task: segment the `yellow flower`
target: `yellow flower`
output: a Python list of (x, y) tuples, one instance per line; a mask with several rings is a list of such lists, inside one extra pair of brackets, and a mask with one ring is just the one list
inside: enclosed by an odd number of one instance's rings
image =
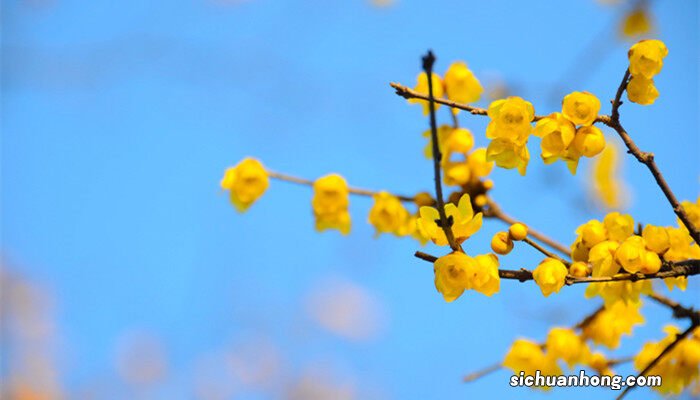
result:
[(645, 261), (645, 254), (646, 252), (644, 239), (636, 234), (624, 240), (617, 249), (615, 253), (615, 259), (627, 272), (632, 273), (639, 272)]
[(648, 13), (644, 7), (637, 7), (627, 14), (623, 20), (621, 26), (621, 32), (624, 36), (632, 38), (641, 36), (650, 33), (652, 29), (652, 22)]
[(441, 164), (444, 171), (443, 181), (447, 185), (464, 185), (472, 178), (471, 170), (468, 163), (468, 153), (474, 145), (474, 139), (472, 134), (469, 130), (462, 128), (455, 128), (445, 138), (442, 144), (441, 150), (443, 154)]
[(466, 290), (474, 290), (488, 296), (498, 292), (500, 288), (500, 278), (498, 274), (498, 260), (495, 255), (489, 254), (483, 255), (479, 255), (473, 258), (461, 252), (454, 252), (437, 259), (434, 264), (435, 278), (435, 284), (436, 288), (443, 296), (446, 302), (451, 302), (458, 298)]
[(552, 163), (558, 159), (566, 156), (567, 149), (574, 138), (576, 131), (574, 125), (560, 113), (554, 113), (538, 121), (533, 131), (534, 136), (542, 138), (541, 145), (541, 157), (546, 164)]
[(614, 256), (619, 247), (618, 243), (614, 241), (607, 241), (607, 240), (597, 244), (591, 248), (588, 256), (588, 260), (592, 266), (592, 277), (603, 277), (612, 276), (618, 273), (621, 267)]
[(615, 349), (619, 346), (622, 335), (631, 335), (633, 326), (644, 323), (644, 318), (640, 312), (641, 303), (636, 303), (615, 302), (596, 315), (583, 329), (583, 336), (590, 339), (597, 345), (603, 345), (611, 349)]
[(605, 138), (601, 130), (594, 126), (583, 126), (578, 128), (572, 143), (578, 153), (586, 157), (593, 157), (602, 152), (605, 147)]
[(472, 103), (478, 101), (483, 91), (481, 84), (464, 62), (459, 61), (451, 64), (445, 74), (444, 81), (445, 91), (449, 99), (461, 103)]
[(656, 273), (661, 269), (662, 264), (660, 257), (656, 253), (649, 251), (644, 251), (644, 260), (640, 270), (641, 273), (646, 274), (652, 274)]
[(692, 239), (686, 230), (679, 228), (673, 228), (669, 227), (666, 228), (669, 238), (669, 249), (664, 254), (664, 259), (671, 261), (681, 261), (690, 258), (697, 254), (697, 250), (698, 248), (696, 244), (691, 245)]
[(248, 157), (239, 162), (236, 166), (227, 169), (220, 184), (223, 189), (230, 191), (230, 201), (240, 213), (247, 210), (256, 200), (262, 196), (269, 186), (269, 178), (261, 162), (256, 159)]
[(601, 104), (597, 97), (588, 92), (572, 92), (564, 97), (562, 107), (562, 112), (565, 117), (575, 124), (587, 126), (591, 125), (595, 120), (601, 107)]
[(510, 236), (507, 232), (498, 232), (492, 237), (491, 244), (491, 248), (494, 252), (498, 254), (503, 255), (509, 254), (512, 250), (514, 245), (512, 240)]
[(632, 76), (640, 76), (646, 79), (651, 79), (662, 70), (663, 60), (667, 55), (668, 51), (664, 43), (659, 40), (642, 40), (631, 47), (628, 53), (629, 63), (629, 70)]
[(531, 103), (526, 101), (519, 97), (509, 97), (506, 99), (497, 100), (491, 103), (488, 109), (488, 115), (491, 121), (487, 127), (486, 134), (487, 138), (493, 139), (502, 138), (523, 145), (526, 141), (532, 129), (531, 122), (534, 118), (534, 108)]
[(312, 205), (316, 221), (316, 230), (321, 231), (329, 229), (337, 229), (344, 234), (348, 234), (351, 226), (351, 220), (348, 212), (349, 200), (349, 188), (344, 178), (336, 174), (330, 174), (316, 180), (313, 185), (314, 193), (312, 200)]
[(565, 285), (568, 272), (566, 266), (561, 261), (551, 258), (545, 258), (533, 272), (533, 278), (540, 288), (544, 296), (547, 297), (553, 293), (558, 293), (563, 286)]
[(409, 215), (403, 222), (402, 224), (396, 232), (396, 235), (401, 236), (410, 236), (418, 241), (421, 245), (425, 245), (431, 239), (420, 229), (418, 229), (417, 223), (418, 215)]
[(670, 241), (668, 232), (666, 228), (650, 225), (646, 225), (643, 230), (642, 235), (645, 241), (647, 249), (648, 249), (660, 255), (665, 253), (669, 249), (670, 245)]
[(369, 213), (369, 222), (376, 228), (376, 235), (383, 233), (389, 233), (398, 234), (408, 217), (408, 212), (399, 199), (395, 196), (387, 192), (383, 191), (373, 195), (374, 203)]
[(451, 302), (458, 298), (470, 285), (470, 278), (474, 273), (477, 268), (476, 261), (472, 258), (461, 252), (454, 252), (437, 259), (434, 264), (435, 278), (435, 284), (436, 288), (443, 296), (446, 302)]
[(653, 104), (660, 94), (655, 86), (653, 79), (647, 79), (640, 75), (641, 76), (632, 76), (627, 85), (627, 96), (630, 101), (642, 105), (649, 105)]
[(482, 255), (478, 255), (474, 258), (477, 264), (477, 268), (471, 278), (471, 289), (481, 293), (487, 296), (490, 296), (500, 290), (500, 277), (498, 271), (499, 262), (497, 257), (492, 254), (486, 254)]
[(576, 233), (580, 235), (581, 238), (584, 245), (590, 249), (597, 244), (606, 240), (607, 234), (605, 227), (600, 221), (596, 220), (591, 220), (577, 228)]
[(608, 239), (620, 242), (624, 241), (628, 237), (632, 235), (635, 227), (633, 218), (629, 215), (625, 214), (621, 214), (618, 212), (613, 212), (606, 215), (603, 222), (607, 231)]
[(486, 156), (486, 161), (494, 161), (496, 165), (502, 168), (509, 169), (517, 168), (521, 175), (525, 175), (530, 158), (529, 152), (525, 144), (519, 145), (519, 144), (508, 139), (499, 138), (491, 141), (487, 149)]
[[(461, 244), (480, 229), (482, 224), (482, 213), (474, 214), (470, 198), (468, 194), (464, 194), (460, 199), (457, 206), (451, 203), (445, 204), (445, 213), (456, 241)], [(440, 246), (444, 246), (448, 244), (443, 228), (438, 225), (440, 221), (440, 216), (438, 210), (432, 207), (424, 206), (419, 208), (420, 217), (417, 222), (419, 229), (422, 229), (425, 235), (431, 238), (434, 243)]]
[(547, 352), (553, 356), (564, 361), (571, 369), (576, 364), (582, 363), (586, 361), (590, 353), (590, 351), (584, 340), (570, 328), (563, 328), (555, 327), (550, 330), (547, 336), (546, 343)]
[(545, 353), (540, 345), (531, 341), (524, 339), (516, 339), (513, 343), (502, 363), (503, 366), (512, 370), (516, 375), (522, 372), (527, 375), (535, 375), (537, 370), (543, 375), (561, 375), (562, 372), (555, 359), (557, 358)]
[[(429, 86), (428, 77), (425, 72), (421, 72), (417, 78), (417, 83), (413, 90), (419, 93), (428, 96), (429, 94)], [(443, 97), (444, 92), (443, 89), (443, 83), (441, 78), (437, 73), (432, 73), (433, 98), (437, 99)], [(427, 100), (412, 98), (407, 101), (412, 104), (421, 104), (423, 107), (423, 114), (428, 115), (430, 111), (429, 104)], [(440, 107), (440, 103), (434, 103), (436, 111)]]

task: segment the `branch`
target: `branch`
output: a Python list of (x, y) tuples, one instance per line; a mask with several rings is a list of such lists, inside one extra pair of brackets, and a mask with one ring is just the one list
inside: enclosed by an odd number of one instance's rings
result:
[(646, 165), (672, 207), (675, 213), (689, 232), (691, 236), (696, 243), (700, 244), (700, 232), (692, 223), (663, 176), (655, 162), (653, 153), (645, 152), (640, 150), (621, 124), (619, 118), (619, 108), (622, 104), (621, 97), (627, 86), (630, 74), (629, 70), (626, 70), (621, 83), (617, 90), (615, 98), (612, 102), (612, 108), (611, 115), (599, 117), (604, 124), (614, 129), (623, 141), (628, 149), (628, 153), (632, 154), (640, 163)]
[[(267, 175), (271, 178), (279, 180), (307, 186), (313, 186), (314, 181), (285, 174), (267, 170)], [(372, 190), (350, 187), (349, 192), (356, 195), (366, 196), (371, 197), (378, 193), (377, 191), (372, 191)], [(400, 200), (404, 202), (414, 202), (415, 198), (410, 196), (398, 195), (394, 195)]]
[[(624, 281), (630, 281), (635, 282), (640, 280), (657, 279), (662, 279), (683, 276), (691, 276), (700, 274), (700, 260), (695, 259), (672, 263), (667, 263), (668, 270), (646, 275), (641, 273), (622, 273), (611, 276), (603, 277), (589, 277), (581, 278), (567, 275), (566, 280), (566, 285)], [(499, 269), (499, 276), (504, 279), (508, 279), (517, 280), (521, 282), (529, 281), (534, 279), (531, 271), (523, 268), (518, 270)], [(434, 263), (438, 258), (434, 256), (420, 251), (416, 251), (413, 256), (428, 262)]]
[[(533, 229), (529, 225), (525, 224), (528, 226), (528, 235), (547, 245), (551, 248), (567, 256), (567, 258), (570, 254), (570, 250), (565, 246), (543, 234)], [(488, 201), (488, 208), (484, 210), (483, 215), (486, 217), (499, 219), (505, 223), (511, 225), (518, 221), (503, 212), (498, 204), (489, 198)]]
[(433, 93), (432, 71), (435, 58), (431, 50), (423, 58), (423, 68), (427, 76), (428, 81), (429, 95), (428, 99), (429, 106), (433, 163), (434, 165), (434, 177), (437, 207), (440, 217), (439, 224), (444, 232), (447, 240), (453, 251), (461, 251), (461, 247), (455, 240), (452, 230), (452, 221), (449, 221), (445, 212), (445, 207), (441, 183), (441, 163), (442, 155), (440, 151), (437, 130), (437, 126), (435, 112), (435, 103)]
[(681, 319), (687, 318), (691, 320), (691, 322), (697, 319), (694, 323), (700, 326), (700, 312), (696, 311), (691, 307), (686, 307), (675, 301), (661, 295), (654, 293), (650, 293), (648, 297), (658, 303), (668, 307), (673, 311), (674, 318)]
[[(654, 367), (669, 353), (684, 339), (694, 331), (698, 326), (698, 319), (695, 319), (691, 325), (683, 332), (677, 335), (674, 341), (672, 342), (655, 358), (637, 375), (637, 379), (638, 378), (645, 375)], [(623, 391), (615, 400), (620, 400), (624, 398), (627, 393), (636, 387), (636, 385), (632, 386), (627, 386)]]
[[(475, 107), (443, 98), (434, 98), (435, 102), (446, 106), (466, 111), (474, 115), (488, 116), (488, 110), (483, 108)], [(425, 95), (399, 83), (391, 82), (390, 86), (395, 89), (396, 94), (406, 99), (417, 99), (429, 101), (429, 96)], [(532, 122), (536, 122), (548, 116), (546, 115), (535, 115)], [(606, 116), (599, 116), (593, 122), (602, 122)]]
[(526, 237), (522, 239), (522, 241), (528, 244), (546, 256), (557, 260), (561, 262), (568, 267), (570, 267), (570, 262), (549, 251), (545, 249), (541, 246), (527, 237)]

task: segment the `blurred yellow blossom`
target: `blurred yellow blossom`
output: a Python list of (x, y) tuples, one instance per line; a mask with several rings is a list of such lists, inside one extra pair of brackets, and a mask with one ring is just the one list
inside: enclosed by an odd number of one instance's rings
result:
[(236, 166), (227, 169), (220, 184), (223, 189), (230, 191), (230, 201), (240, 213), (247, 210), (256, 200), (262, 196), (269, 186), (269, 180), (268, 175), (261, 162), (256, 159), (248, 157), (239, 162)]
[(569, 328), (556, 327), (549, 330), (547, 337), (545, 346), (548, 353), (557, 358), (562, 360), (567, 364), (569, 368), (573, 368), (574, 365), (584, 363), (590, 355), (590, 350), (584, 340), (575, 332)]
[(623, 302), (616, 302), (598, 313), (583, 329), (583, 336), (598, 345), (603, 345), (611, 349), (619, 348), (620, 340), (622, 335), (631, 335), (633, 327), (636, 325), (642, 324), (646, 321), (640, 312), (641, 302), (634, 304), (627, 304)]
[(369, 213), (369, 222), (376, 228), (376, 235), (383, 233), (392, 233), (398, 235), (408, 216), (408, 212), (401, 202), (399, 198), (387, 192), (383, 191), (373, 195), (374, 203)]
[(635, 7), (628, 13), (623, 18), (620, 28), (620, 33), (624, 36), (631, 38), (638, 37), (650, 33), (653, 25), (647, 9), (644, 7)]
[[(429, 94), (429, 86), (428, 77), (425, 72), (421, 72), (417, 78), (417, 84), (413, 89), (419, 93), (428, 96)], [(444, 93), (442, 78), (436, 73), (432, 73), (432, 78), (433, 98), (442, 98)], [(407, 101), (413, 104), (421, 104), (423, 107), (423, 114), (428, 115), (430, 111), (429, 101), (425, 100), (412, 98)], [(435, 109), (436, 110), (440, 107), (440, 103), (434, 103)]]
[(316, 221), (316, 230), (321, 231), (329, 229), (338, 229), (342, 234), (346, 235), (350, 232), (351, 224), (350, 216), (348, 211), (349, 201), (349, 189), (347, 183), (344, 178), (336, 174), (330, 174), (316, 180), (313, 185), (314, 193), (312, 200), (312, 206)]
[(444, 79), (445, 92), (449, 99), (460, 103), (472, 103), (479, 100), (483, 91), (483, 87), (473, 73), (464, 62), (458, 61), (451, 64), (445, 74)]

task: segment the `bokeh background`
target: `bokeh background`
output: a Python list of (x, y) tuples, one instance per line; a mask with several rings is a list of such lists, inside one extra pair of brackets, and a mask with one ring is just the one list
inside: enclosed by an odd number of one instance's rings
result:
[[(366, 218), (372, 200), (352, 197), (353, 230), (349, 236), (314, 232), (309, 189), (277, 181), (246, 214), (237, 214), (217, 185), (225, 168), (252, 154), (272, 169), (313, 179), (330, 172), (342, 173), (352, 185), (409, 194), (433, 188), (431, 164), (422, 155), (427, 118), (392, 92), (389, 81), (414, 85), (422, 54), (430, 47), (438, 55), (437, 71), (443, 73), (451, 61), (465, 60), (490, 91), (525, 96), (542, 114), (557, 110), (563, 93), (588, 89), (605, 101), (612, 97), (626, 67), (628, 44), (618, 34), (619, 21), (630, 6), (626, 2), (566, 1), (350, 1), (248, 0), (141, 1), (8, 0), (2, 2), (2, 391), (22, 398), (167, 399), (372, 399), (614, 397), (608, 389), (559, 389), (551, 393), (508, 387), (509, 372), (502, 371), (465, 386), (460, 377), (501, 359), (516, 336), (543, 340), (550, 325), (570, 326), (599, 305), (583, 299), (583, 287), (569, 287), (559, 295), (543, 298), (536, 286), (503, 281), (501, 293), (490, 299), (473, 292), (448, 305), (434, 289), (431, 266), (413, 257), (417, 242), (386, 236), (375, 239)], [(661, 95), (654, 106), (623, 105), (622, 120), (642, 149), (651, 151), (680, 199), (695, 199), (699, 192), (698, 1), (652, 1), (655, 36), (665, 40), (670, 52), (656, 81)], [(547, 168), (534, 156), (527, 177), (497, 168), (493, 196), (510, 214), (569, 244), (576, 226), (605, 212), (591, 202), (586, 184), (587, 162), (572, 179), (561, 162)], [(675, 225), (675, 217), (646, 169), (628, 159), (621, 173), (630, 191), (626, 210), (645, 223)], [(647, 340), (658, 340), (671, 316), (668, 310), (649, 303), (643, 308), (648, 322), (614, 354), (631, 355)], [(490, 235), (504, 226), (490, 220), (468, 244), (470, 253), (487, 253)], [(541, 256), (525, 247), (504, 260), (509, 267), (534, 266)], [(461, 116), (463, 122), (484, 146), (485, 118)], [(687, 291), (671, 295), (689, 305), (698, 304), (698, 281), (692, 280)], [(635, 398), (657, 398), (649, 389), (635, 390)], [(438, 118), (449, 121), (444, 108)]]

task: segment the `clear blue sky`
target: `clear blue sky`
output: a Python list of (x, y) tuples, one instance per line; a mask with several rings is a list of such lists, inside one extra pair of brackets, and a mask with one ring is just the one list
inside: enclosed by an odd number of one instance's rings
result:
[[(501, 293), (491, 299), (471, 293), (447, 305), (434, 289), (431, 267), (411, 256), (417, 247), (414, 241), (374, 236), (366, 221), (369, 199), (352, 198), (353, 231), (349, 237), (313, 231), (309, 189), (278, 182), (245, 214), (237, 215), (217, 186), (224, 169), (251, 154), (273, 169), (313, 179), (329, 172), (341, 172), (353, 185), (409, 193), (432, 188), (431, 164), (421, 157), (427, 123), (420, 110), (394, 95), (388, 84), (391, 80), (413, 85), (421, 56), (429, 47), (437, 53), (439, 73), (453, 60), (465, 60), (479, 77), (501, 75), (543, 115), (559, 108), (545, 93), (591, 41), (615, 24), (619, 12), (590, 0), (556, 3), (545, 1), (402, 1), (383, 10), (363, 1), (120, 1), (30, 0), (2, 2), (2, 253), (6, 263), (49, 290), (55, 301), (61, 382), (71, 391), (114, 379), (114, 350), (126, 331), (145, 330), (160, 338), (169, 355), (170, 373), (166, 382), (151, 395), (156, 398), (190, 398), (195, 365), (201, 356), (251, 335), (266, 337), (277, 347), (291, 376), (321, 359), (351, 378), (363, 397), (406, 399), (493, 397), (551, 398), (536, 391), (509, 388), (505, 371), (468, 386), (459, 382), (462, 375), (500, 359), (516, 336), (543, 339), (549, 326), (573, 324), (598, 304), (583, 300), (583, 287), (544, 299), (535, 286), (503, 281)], [(656, 80), (661, 96), (652, 107), (624, 104), (622, 120), (642, 149), (651, 151), (680, 199), (695, 199), (699, 192), (698, 2), (664, 0), (653, 5), (659, 36), (670, 48), (663, 70)], [(513, 171), (496, 170), (494, 196), (508, 212), (569, 243), (575, 226), (604, 214), (586, 207), (583, 177), (570, 178), (563, 164), (545, 168), (536, 156), (525, 179)], [(327, 279), (341, 279), (363, 287), (383, 306), (384, 327), (375, 339), (349, 343), (309, 323), (305, 310), (305, 295)], [(592, 72), (567, 84), (567, 90), (589, 90), (605, 101), (612, 97), (625, 69), (627, 46), (610, 35), (588, 61)], [(624, 172), (626, 183), (635, 189), (629, 212), (645, 223), (672, 225), (676, 219), (646, 170), (628, 159)], [(648, 321), (616, 354), (631, 355), (645, 340), (658, 338), (671, 313), (654, 305), (644, 307)], [(487, 253), (490, 234), (503, 227), (493, 220), (468, 244), (473, 253)], [(534, 266), (540, 256), (525, 248), (505, 261), (511, 267)], [(462, 116), (462, 123), (474, 131), (479, 145), (485, 145), (483, 118)], [(613, 395), (603, 390), (561, 390), (557, 393), (573, 399)], [(679, 299), (697, 306), (697, 279)], [(270, 398), (258, 392), (244, 392), (241, 398)], [(654, 397), (648, 390), (637, 390), (637, 398)]]

